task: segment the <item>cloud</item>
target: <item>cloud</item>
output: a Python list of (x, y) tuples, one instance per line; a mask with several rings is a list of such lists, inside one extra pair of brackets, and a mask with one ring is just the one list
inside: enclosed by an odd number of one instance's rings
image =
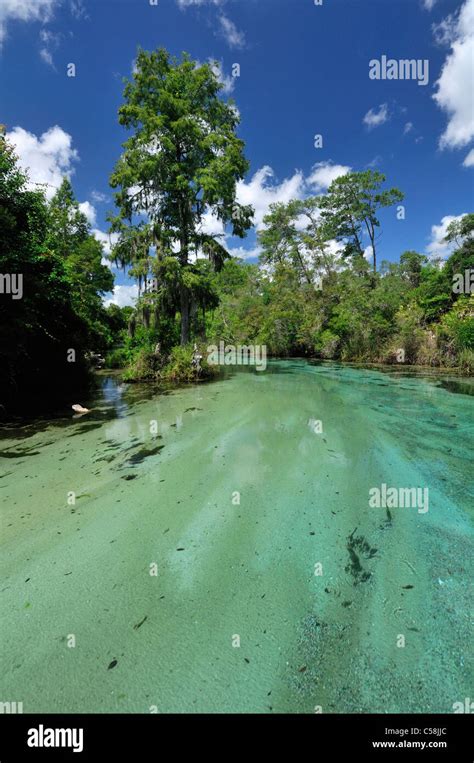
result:
[(422, 4), (425, 9), (429, 11), (431, 11), (437, 1), (438, 0), (422, 0)]
[(228, 95), (234, 90), (236, 78), (230, 75), (225, 75), (223, 68), (223, 62), (210, 59), (209, 60), (212, 70), (216, 76), (219, 82), (223, 85), (223, 89), (221, 92), (226, 95)]
[[(72, 137), (57, 125), (48, 130), (38, 137), (20, 127), (16, 127), (5, 136), (12, 144), (18, 157), (20, 167), (27, 172), (29, 180), (29, 188), (36, 189), (39, 185), (44, 187), (46, 196), (49, 201), (61, 184), (64, 176), (70, 177), (75, 172), (71, 164), (79, 159), (78, 152), (72, 148)], [(105, 254), (110, 254), (111, 247), (118, 239), (118, 234), (108, 234), (98, 229), (93, 227), (92, 233), (103, 245)], [(96, 209), (90, 201), (84, 201), (79, 204), (80, 209), (86, 217), (91, 226), (96, 226)], [(93, 190), (91, 197), (93, 201), (105, 201), (107, 197)], [(103, 264), (110, 266), (110, 262), (104, 260)]]
[(223, 222), (216, 217), (211, 211), (206, 211), (202, 218), (202, 224), (201, 229), (202, 233), (209, 235), (224, 235), (225, 229)]
[[(319, 163), (314, 166), (310, 175), (306, 179), (301, 171), (295, 171), (290, 177), (275, 183), (275, 174), (272, 168), (267, 165), (256, 171), (249, 181), (240, 180), (237, 184), (237, 200), (240, 204), (253, 206), (254, 212), (254, 227), (258, 232), (264, 228), (263, 219), (268, 212), (271, 204), (280, 203), (287, 203), (294, 199), (302, 199), (309, 194), (326, 191), (333, 180), (348, 173), (352, 168), (328, 161)], [(222, 222), (209, 212), (204, 215), (202, 231), (211, 235), (224, 235), (228, 239)], [(226, 246), (231, 255), (245, 259), (258, 257), (260, 253), (259, 246), (247, 250), (244, 246), (234, 247)], [(303, 228), (307, 223), (306, 218), (300, 221)]]
[(431, 258), (440, 257), (444, 259), (451, 253), (456, 246), (454, 242), (450, 243), (446, 243), (444, 239), (446, 235), (448, 225), (455, 220), (459, 220), (467, 213), (464, 213), (458, 216), (450, 215), (443, 217), (439, 225), (433, 225), (431, 229), (431, 238), (430, 242), (426, 248), (426, 252)]
[(289, 178), (284, 180), (279, 184), (268, 182), (274, 178), (274, 172), (272, 168), (266, 165), (256, 172), (248, 183), (242, 180), (237, 183), (237, 199), (239, 203), (246, 205), (252, 205), (255, 211), (254, 219), (257, 230), (262, 229), (263, 225), (263, 219), (269, 208), (270, 204), (279, 202), (286, 203), (295, 198), (303, 198), (305, 187), (303, 172), (297, 171)]
[[(242, 48), (245, 43), (245, 37), (244, 33), (240, 31), (232, 20), (221, 10), (218, 16), (219, 33), (227, 42), (230, 47), (237, 48)], [(177, 0), (178, 7), (183, 10), (189, 7), (203, 6), (206, 5), (222, 8), (225, 4), (226, 0)]]
[(96, 190), (93, 190), (90, 195), (93, 202), (98, 203), (104, 203), (108, 201), (109, 197), (105, 194)]
[(40, 52), (40, 56), (45, 63), (53, 68), (54, 68), (54, 62), (53, 60), (51, 51), (46, 48), (41, 48), (39, 54)]
[[(290, 177), (275, 183), (275, 174), (272, 168), (267, 165), (256, 171), (249, 181), (240, 180), (237, 184), (237, 201), (244, 205), (251, 205), (254, 209), (254, 227), (258, 232), (264, 228), (263, 219), (268, 212), (271, 204), (280, 203), (287, 203), (294, 199), (302, 199), (309, 194), (326, 191), (332, 181), (350, 171), (350, 167), (328, 161), (319, 163), (314, 166), (310, 175), (306, 179), (302, 171), (295, 171)], [(209, 212), (205, 212), (203, 219), (202, 231), (210, 235), (224, 235), (224, 242), (228, 237), (222, 222)], [(229, 246), (226, 242), (226, 247), (232, 256), (239, 257), (243, 259), (255, 258), (259, 256), (261, 250), (258, 246), (248, 249), (242, 246), (236, 247)], [(307, 219), (299, 221), (303, 229), (307, 224)]]
[(61, 37), (61, 34), (56, 34), (46, 29), (42, 29), (39, 36), (43, 46), (40, 49), (40, 56), (45, 63), (55, 69), (52, 52), (58, 48)]
[(88, 20), (89, 18), (84, 5), (83, 0), (70, 0), (70, 7), (71, 15), (77, 20)]
[(469, 152), (466, 156), (463, 162), (463, 166), (466, 167), (474, 167), (474, 148), (469, 151)]
[(18, 156), (21, 168), (27, 171), (29, 179), (29, 187), (36, 188), (38, 183), (44, 186), (46, 196), (49, 200), (59, 187), (64, 176), (70, 177), (74, 170), (72, 163), (78, 160), (78, 152), (72, 148), (72, 137), (56, 124), (39, 137), (17, 126), (5, 136), (12, 143)]
[(326, 161), (315, 164), (309, 176), (305, 178), (304, 173), (296, 169), (292, 176), (283, 180), (279, 183), (275, 181), (275, 174), (271, 166), (265, 165), (254, 174), (249, 181), (238, 181), (237, 186), (237, 201), (244, 205), (251, 205), (254, 209), (254, 224), (257, 231), (264, 229), (263, 219), (268, 212), (271, 204), (280, 203), (287, 203), (294, 199), (302, 199), (309, 195), (326, 191), (334, 179), (350, 172), (351, 167), (339, 164), (335, 164), (330, 161)]
[(445, 35), (445, 40), (450, 42), (451, 49), (443, 65), (440, 76), (435, 84), (437, 91), (433, 97), (440, 108), (448, 114), (448, 124), (439, 141), (439, 145), (441, 149), (461, 148), (469, 144), (474, 138), (474, 69), (473, 65), (474, 55), (474, 0), (466, 0), (454, 20), (452, 16), (445, 20), (445, 27), (448, 31)]
[(380, 105), (378, 111), (373, 108), (368, 111), (365, 115), (363, 119), (364, 124), (366, 124), (369, 130), (370, 130), (383, 124), (389, 119), (388, 106), (386, 103)]
[(351, 167), (332, 163), (333, 162), (328, 161), (324, 162), (321, 162), (314, 165), (311, 175), (307, 178), (307, 182), (314, 192), (319, 192), (327, 190), (331, 184), (335, 179), (348, 173), (351, 169)]
[(412, 122), (407, 122), (404, 127), (403, 134), (405, 135), (411, 132), (412, 131), (414, 126)]
[[(104, 252), (106, 255), (110, 255), (112, 246), (116, 244), (118, 240), (118, 233), (106, 233), (97, 228), (93, 228), (92, 233), (95, 237), (103, 246)], [(108, 260), (107, 263), (110, 267), (110, 263)]]
[(432, 30), (435, 41), (437, 45), (442, 46), (450, 45), (456, 37), (456, 32), (458, 21), (457, 14), (450, 14), (440, 22), (432, 25)]
[(106, 296), (104, 299), (104, 305), (107, 307), (112, 304), (116, 304), (120, 307), (130, 306), (134, 306), (136, 300), (138, 296), (138, 285), (134, 284), (130, 285), (117, 285), (115, 286), (111, 297)]
[(233, 257), (239, 258), (245, 260), (253, 258), (258, 258), (261, 252), (261, 247), (257, 246), (250, 249), (247, 249), (242, 246), (237, 247), (227, 247), (229, 254)]
[[(210, 66), (218, 81), (223, 85), (223, 89), (221, 92), (228, 96), (234, 89), (236, 78), (231, 75), (225, 75), (224, 70), (223, 61), (211, 58), (207, 58), (207, 62)], [(195, 62), (196, 69), (200, 67), (202, 63), (198, 58)]]
[(6, 37), (7, 25), (12, 21), (25, 21), (23, 22), (38, 21), (44, 23), (48, 22), (52, 17), (55, 7), (59, 5), (59, 0), (1, 0), (0, 5), (0, 49)]
[(376, 167), (380, 166), (383, 161), (383, 157), (380, 155), (376, 155), (371, 161), (367, 163), (366, 167), (370, 169), (376, 168)]
[(238, 30), (234, 22), (223, 13), (219, 17), (220, 31), (230, 47), (237, 48), (242, 48), (245, 43), (245, 38), (244, 33)]
[(96, 212), (95, 208), (88, 200), (79, 204), (79, 208), (81, 212), (85, 215), (88, 221), (91, 226), (96, 226)]

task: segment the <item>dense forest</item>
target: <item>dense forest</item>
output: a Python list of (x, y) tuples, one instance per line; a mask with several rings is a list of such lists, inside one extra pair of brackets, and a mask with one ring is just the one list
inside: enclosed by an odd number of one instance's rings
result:
[(67, 178), (49, 201), (42, 188), (32, 189), (6, 137), (0, 137), (0, 296), (1, 416), (40, 405), (46, 399), (69, 404), (86, 386), (100, 354), (108, 368), (123, 368), (125, 380), (192, 380), (198, 374), (191, 361), (195, 342), (204, 358), (200, 378), (213, 371), (206, 364), (206, 345), (218, 343), (266, 345), (269, 355), (307, 357), (365, 363), (399, 363), (456, 368), (468, 373), (474, 368), (474, 301), (470, 279), (474, 268), (474, 213), (450, 223), (446, 237), (454, 252), (443, 262), (413, 251), (400, 252), (399, 263), (384, 261), (380, 248), (381, 212), (402, 202), (402, 191), (386, 187), (386, 177), (375, 171), (352, 172), (334, 180), (326, 194), (270, 206), (259, 235), (260, 263), (250, 264), (230, 256), (220, 236), (207, 233), (204, 221), (210, 213), (234, 236), (244, 237), (253, 224), (253, 208), (238, 203), (236, 186), (249, 169), (243, 141), (236, 135), (240, 116), (233, 102), (222, 99), (222, 87), (211, 64), (198, 65), (184, 54), (180, 61), (161, 50), (154, 52), (139, 51), (132, 81), (126, 83), (118, 118), (128, 135), (109, 182), (115, 193), (116, 212), (109, 215), (110, 231), (117, 239), (108, 259), (137, 281), (140, 293), (135, 307), (104, 306), (104, 296), (113, 289), (114, 275), (105, 262), (102, 244), (95, 239)]

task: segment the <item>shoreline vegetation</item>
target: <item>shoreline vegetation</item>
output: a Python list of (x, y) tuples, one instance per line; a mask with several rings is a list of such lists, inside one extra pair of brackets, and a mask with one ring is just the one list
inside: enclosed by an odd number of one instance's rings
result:
[[(334, 365), (336, 367), (345, 367), (357, 370), (378, 371), (389, 374), (398, 374), (402, 376), (431, 376), (455, 380), (459, 377), (459, 381), (474, 384), (474, 375), (459, 366), (440, 366), (413, 364), (403, 364), (354, 361), (340, 361), (325, 360), (317, 356), (283, 356), (279, 357), (269, 357), (267, 361), (299, 361), (304, 360), (310, 363)], [(129, 385), (152, 384), (158, 391), (220, 380), (224, 373), (224, 367), (208, 366), (203, 374), (198, 374), (186, 367), (181, 374), (176, 373), (177, 369), (176, 365), (170, 360), (166, 373), (148, 373), (141, 376), (138, 368), (129, 369), (117, 368), (105, 368), (95, 371), (98, 377), (116, 376), (121, 382)], [(226, 367), (231, 374), (237, 368), (234, 364)], [(246, 367), (257, 373), (253, 366)]]
[[(381, 259), (382, 218), (392, 214), (403, 227), (405, 216), (404, 195), (398, 188), (387, 188), (384, 174), (372, 170), (348, 172), (335, 178), (324, 194), (270, 205), (257, 232), (258, 264), (233, 257), (226, 247), (227, 237), (244, 238), (254, 224), (254, 209), (238, 201), (237, 186), (249, 170), (243, 139), (238, 138), (239, 113), (232, 100), (225, 100), (213, 65), (196, 63), (186, 53), (178, 60), (162, 49), (150, 52), (139, 50), (132, 79), (126, 82), (117, 118), (128, 134), (109, 181), (115, 192), (115, 211), (108, 214), (111, 251), (107, 255), (80, 208), (68, 177), (50, 199), (43, 187), (32, 188), (4, 134), (0, 129), (0, 339), (1, 369), (0, 420), (27, 408), (40, 411), (55, 402), (80, 400), (89, 387), (92, 368), (122, 369), (124, 382), (191, 382), (214, 378), (219, 369), (208, 362), (207, 346), (221, 343), (264, 348), (266, 358), (300, 357), (350, 363), (429, 367), (467, 374), (474, 372), (474, 213), (450, 222), (445, 241), (451, 251), (446, 260), (410, 250), (401, 252), (398, 263)], [(112, 264), (138, 283), (138, 297), (133, 307), (104, 302), (115, 286)]]

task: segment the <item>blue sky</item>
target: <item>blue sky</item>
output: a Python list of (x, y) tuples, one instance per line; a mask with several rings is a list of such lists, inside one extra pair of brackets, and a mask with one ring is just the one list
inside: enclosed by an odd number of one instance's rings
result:
[[(405, 220), (398, 219), (394, 208), (383, 213), (379, 259), (396, 260), (405, 249), (446, 254), (440, 240), (449, 219), (472, 210), (474, 165), (473, 69), (474, 65), (474, 0), (323, 0), (320, 6), (313, 0), (157, 0), (91, 0), (0, 0), (1, 68), (0, 72), (1, 120), (33, 182), (47, 182), (50, 195), (65, 173), (70, 175), (77, 195), (100, 238), (106, 241), (106, 212), (114, 207), (108, 180), (126, 134), (116, 121), (123, 90), (122, 77), (130, 77), (138, 45), (150, 50), (162, 45), (176, 55), (185, 50), (200, 62), (212, 58), (220, 62), (227, 97), (233, 97), (241, 114), (240, 136), (244, 139), (251, 170), (239, 190), (241, 200), (255, 205), (257, 226), (271, 202), (323, 192), (336, 174), (374, 166), (405, 193)], [(384, 55), (391, 59), (429, 60), (429, 82), (424, 86), (412, 79), (373, 80), (369, 76), (369, 62)], [(229, 250), (247, 257), (257, 254), (255, 230), (243, 242), (227, 238)], [(122, 304), (134, 293), (125, 275), (118, 274), (115, 299)], [(76, 65), (75, 77), (66, 76), (69, 63)], [(240, 77), (232, 77), (232, 65), (240, 64)], [(316, 134), (322, 135), (322, 149), (313, 145)], [(210, 229), (219, 230), (215, 221), (209, 220)]]

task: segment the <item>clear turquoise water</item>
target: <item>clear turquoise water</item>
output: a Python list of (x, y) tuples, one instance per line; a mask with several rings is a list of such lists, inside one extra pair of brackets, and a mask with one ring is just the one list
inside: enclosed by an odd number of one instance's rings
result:
[[(451, 712), (453, 703), (474, 696), (472, 640), (472, 505), (473, 399), (471, 383), (298, 361), (273, 362), (266, 374), (243, 370), (219, 381), (160, 394), (149, 387), (126, 387), (105, 376), (95, 399), (77, 401), (94, 409), (81, 419), (61, 418), (3, 430), (0, 445), (0, 501), (2, 520), (1, 701), (23, 701), (24, 712), (277, 712), (445, 712)], [(429, 512), (420, 515), (415, 508), (386, 509), (369, 507), (368, 490), (383, 483), (399, 487), (429, 487)], [(323, 433), (315, 432), (310, 420), (322, 420)], [(76, 493), (76, 505), (68, 504), (68, 492)], [(150, 421), (157, 421), (157, 434), (150, 434)]]

